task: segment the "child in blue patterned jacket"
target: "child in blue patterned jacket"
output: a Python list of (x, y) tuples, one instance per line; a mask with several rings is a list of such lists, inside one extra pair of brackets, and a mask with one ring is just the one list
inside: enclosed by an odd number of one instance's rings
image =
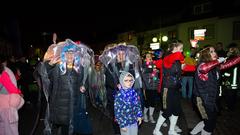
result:
[(123, 71), (120, 76), (119, 79), (119, 80), (121, 87), (120, 89), (115, 96), (114, 107), (114, 111), (116, 120), (120, 127), (120, 129), (121, 135), (137, 135), (138, 133), (138, 125), (140, 125), (142, 121), (142, 112), (141, 107), (140, 98), (138, 94), (135, 89), (132, 88), (132, 87), (134, 83), (134, 79), (133, 75), (128, 72)]

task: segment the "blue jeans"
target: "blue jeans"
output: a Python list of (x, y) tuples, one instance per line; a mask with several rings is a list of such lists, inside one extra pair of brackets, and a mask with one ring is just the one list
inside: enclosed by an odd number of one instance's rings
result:
[(191, 99), (192, 97), (193, 82), (193, 77), (191, 76), (183, 76), (182, 79), (182, 97), (185, 98), (187, 97), (187, 94), (186, 87), (188, 83), (188, 98)]
[(130, 125), (126, 127), (127, 129), (127, 131), (122, 131), (121, 129), (121, 135), (138, 135), (138, 127), (137, 123)]

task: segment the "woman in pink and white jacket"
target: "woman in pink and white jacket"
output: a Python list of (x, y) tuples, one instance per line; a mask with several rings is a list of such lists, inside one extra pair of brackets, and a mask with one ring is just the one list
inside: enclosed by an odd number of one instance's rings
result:
[(18, 135), (18, 109), (19, 109), (23, 106), (24, 102), (23, 98), (21, 96), (21, 91), (17, 88), (16, 84), (16, 80), (13, 74), (10, 69), (6, 67), (3, 60), (1, 58), (0, 63), (0, 135)]

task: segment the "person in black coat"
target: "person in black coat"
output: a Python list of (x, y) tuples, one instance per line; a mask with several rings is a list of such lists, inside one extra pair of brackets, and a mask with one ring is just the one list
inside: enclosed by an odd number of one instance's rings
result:
[[(92, 129), (91, 125), (86, 108), (86, 92), (87, 85), (86, 81), (88, 76), (88, 69), (91, 63), (91, 56), (88, 51), (92, 50), (82, 45), (83, 44), (78, 45), (70, 40), (65, 40), (67, 41), (57, 45), (57, 49), (61, 48), (58, 55), (52, 53), (50, 48), (45, 55), (44, 63), (41, 63), (40, 67), (37, 67), (39, 73), (43, 84), (43, 89), (47, 102), (47, 109), (45, 117), (45, 124), (44, 135), (64, 135), (87, 134), (92, 134)], [(80, 51), (81, 55), (78, 55)]]
[(191, 134), (196, 134), (200, 132), (205, 135), (211, 135), (213, 132), (215, 128), (217, 120), (217, 115), (218, 109), (217, 102), (219, 91), (219, 80), (221, 76), (221, 75), (220, 71), (223, 70), (227, 69), (235, 65), (240, 63), (240, 58), (239, 56), (229, 59), (226, 62), (226, 58), (220, 57), (219, 58), (217, 54), (215, 51), (214, 47), (210, 46), (206, 48), (205, 48), (198, 53), (200, 53), (199, 62), (197, 67), (197, 71), (195, 72), (194, 83), (194, 96), (196, 97), (197, 105), (203, 120), (203, 122), (199, 122), (195, 128), (191, 131)]
[[(232, 67), (226, 70), (224, 70), (223, 75), (223, 86), (224, 96), (226, 100), (227, 105), (227, 109), (231, 110), (229, 111), (233, 111), (235, 110), (235, 106), (237, 101), (237, 93), (240, 89), (240, 65), (238, 65), (233, 67)], [(235, 43), (231, 43), (228, 47), (228, 54), (227, 52), (228, 59), (231, 59), (240, 55), (239, 49), (237, 44)]]

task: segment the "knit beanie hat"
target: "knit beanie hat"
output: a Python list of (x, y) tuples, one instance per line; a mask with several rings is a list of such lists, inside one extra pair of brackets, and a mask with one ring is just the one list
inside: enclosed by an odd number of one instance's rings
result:
[(129, 75), (132, 76), (133, 81), (132, 82), (132, 87), (133, 85), (135, 80), (134, 79), (133, 75), (131, 73), (124, 71), (122, 71), (119, 78), (119, 81), (123, 89), (127, 89), (124, 84), (124, 81), (125, 77)]

